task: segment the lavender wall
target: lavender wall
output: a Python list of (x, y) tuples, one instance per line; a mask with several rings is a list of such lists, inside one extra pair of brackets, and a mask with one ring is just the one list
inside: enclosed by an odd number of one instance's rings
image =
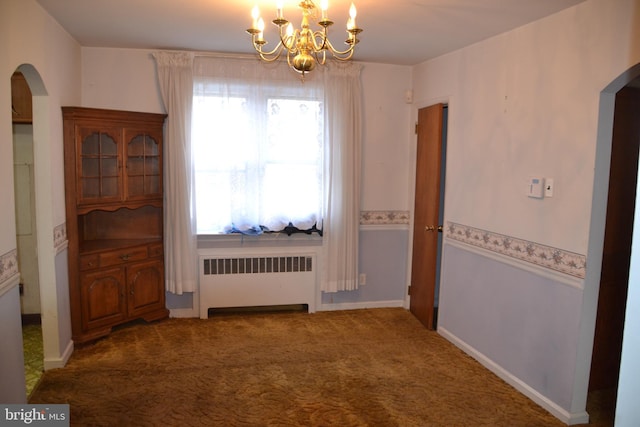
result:
[(407, 273), (406, 269), (408, 244), (408, 229), (391, 230), (387, 229), (379, 230), (368, 228), (360, 231), (360, 258), (359, 263), (360, 273), (366, 274), (366, 284), (353, 291), (346, 291), (334, 293), (322, 293), (322, 302), (324, 309), (337, 308), (355, 308), (389, 306), (402, 306), (406, 295)]
[(444, 248), (443, 276), (447, 284), (441, 288), (440, 332), (450, 337), (461, 340), (474, 351), (476, 357), (485, 358), (500, 366), (503, 374), (522, 382), (539, 394), (540, 398), (547, 399), (563, 408), (571, 408), (578, 326), (582, 301), (582, 291), (578, 288), (540, 274), (519, 267), (517, 263), (507, 263), (475, 249), (449, 243)]
[[(602, 104), (603, 92), (608, 85), (640, 61), (640, 0), (587, 0), (564, 11), (414, 67), (413, 86), (417, 108), (439, 102), (449, 103), (445, 220), (467, 230), (480, 230), (473, 241), (457, 243), (451, 234), (447, 239), (442, 275), (439, 325), (448, 337), (568, 424), (587, 421), (585, 410), (597, 301), (604, 230), (611, 136), (607, 122), (612, 116), (611, 105)], [(526, 182), (533, 175), (555, 179), (554, 197), (535, 200), (526, 196)], [(514, 259), (512, 241), (523, 242), (518, 248), (524, 259)]]

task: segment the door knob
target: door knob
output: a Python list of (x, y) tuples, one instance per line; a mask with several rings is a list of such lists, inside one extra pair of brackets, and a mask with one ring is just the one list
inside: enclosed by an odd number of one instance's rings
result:
[(435, 227), (433, 226), (425, 226), (425, 231), (429, 231), (433, 232), (435, 229)]
[(443, 232), (443, 226), (441, 225), (440, 224), (437, 228), (438, 232)]

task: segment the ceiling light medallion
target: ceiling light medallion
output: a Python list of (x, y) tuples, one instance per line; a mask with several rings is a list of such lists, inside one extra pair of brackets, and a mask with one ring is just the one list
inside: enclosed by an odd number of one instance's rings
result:
[[(363, 30), (356, 27), (356, 7), (351, 3), (347, 25), (347, 38), (345, 42), (349, 47), (342, 51), (335, 49), (328, 38), (328, 29), (333, 23), (328, 17), (328, 0), (321, 0), (321, 16), (315, 3), (311, 0), (301, 0), (299, 6), (302, 11), (301, 29), (294, 29), (292, 24), (283, 17), (283, 0), (278, 0), (277, 5), (276, 19), (272, 21), (279, 29), (279, 41), (276, 47), (270, 51), (263, 50), (267, 42), (264, 38), (264, 24), (257, 5), (252, 10), (253, 25), (247, 32), (251, 35), (254, 48), (262, 59), (268, 62), (272, 62), (280, 58), (281, 54), (286, 51), (288, 64), (304, 78), (306, 73), (312, 71), (317, 63), (324, 65), (326, 60), (327, 52), (337, 59), (345, 61), (351, 59), (356, 45), (359, 41), (356, 35)], [(317, 20), (317, 24), (322, 28), (315, 31), (310, 30), (309, 20)]]

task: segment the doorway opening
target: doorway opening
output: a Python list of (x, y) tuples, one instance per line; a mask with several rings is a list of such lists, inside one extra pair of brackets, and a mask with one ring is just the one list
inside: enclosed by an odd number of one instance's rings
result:
[(26, 388), (28, 397), (38, 382), (44, 370), (44, 353), (43, 346), (41, 306), (36, 218), (33, 118), (32, 95), (28, 82), (22, 73), (18, 70), (11, 76), (11, 84), (13, 147), (13, 161), (16, 231), (16, 238), (18, 254), (18, 266), (20, 273), (20, 301), (21, 307)]
[(442, 144), (440, 180), (439, 207), (438, 220), (439, 228), (437, 248), (436, 273), (436, 277), (434, 295), (434, 315), (433, 326), (437, 330), (438, 318), (439, 298), (441, 270), (442, 257), (443, 239), (444, 215), (445, 178), (446, 174), (447, 131), (448, 127), (448, 104), (443, 106)]
[(638, 176), (638, 161), (640, 149), (640, 76), (616, 92), (613, 119), (613, 126), (605, 230), (594, 340), (588, 392), (587, 409), (597, 407), (600, 415), (612, 420), (614, 418), (621, 358), (626, 305), (629, 282), (632, 236), (635, 209), (636, 187)]

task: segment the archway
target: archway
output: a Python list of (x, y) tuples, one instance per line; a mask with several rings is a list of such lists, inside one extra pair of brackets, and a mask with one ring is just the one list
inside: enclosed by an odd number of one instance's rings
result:
[(27, 397), (30, 395), (42, 374), (44, 367), (43, 343), (41, 323), (41, 308), (39, 274), (37, 251), (37, 227), (35, 219), (36, 207), (35, 203), (33, 134), (32, 115), (32, 95), (26, 80), (20, 71), (15, 71), (11, 78), (11, 88), (13, 164), (16, 230), (17, 258), (20, 275), (20, 309), (22, 320), (24, 360)]
[(601, 291), (600, 287), (603, 265), (608, 202), (614, 128), (614, 121), (616, 113), (616, 96), (622, 89), (640, 78), (640, 64), (636, 64), (613, 81), (601, 92), (599, 111), (594, 180), (586, 275), (585, 279), (584, 298), (581, 327), (580, 331), (578, 361), (576, 371), (576, 381), (574, 390), (573, 409), (577, 410), (585, 404), (589, 388), (595, 331), (596, 320), (598, 312), (598, 301)]
[[(64, 286), (67, 273), (66, 256), (62, 264), (61, 257), (56, 257), (65, 248), (66, 236), (63, 225), (54, 227), (52, 208), (53, 204), (52, 187), (52, 158), (56, 157), (51, 148), (50, 140), (51, 130), (49, 98), (42, 78), (36, 68), (30, 64), (21, 64), (16, 70), (21, 72), (26, 80), (32, 95), (33, 161), (33, 181), (35, 224), (37, 231), (36, 254), (40, 293), (41, 317), (43, 341), (44, 370), (63, 366), (73, 350), (72, 343), (67, 335), (66, 328), (62, 323), (69, 320), (67, 299), (63, 295), (68, 292)], [(57, 238), (62, 233), (62, 239)]]

